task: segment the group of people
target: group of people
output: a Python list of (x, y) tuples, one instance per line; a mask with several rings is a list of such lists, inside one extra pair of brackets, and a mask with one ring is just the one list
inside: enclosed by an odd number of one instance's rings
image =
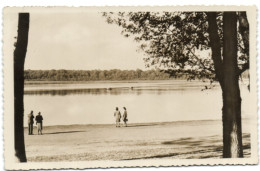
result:
[[(33, 130), (34, 118), (33, 111), (31, 111), (29, 115), (28, 113), (28, 133), (29, 135), (33, 135)], [(43, 118), (41, 114), (41, 112), (39, 112), (35, 119), (37, 127), (38, 132), (38, 136), (40, 133), (42, 136), (42, 131), (43, 127), (42, 124)]]
[[(116, 108), (116, 112), (115, 110), (114, 114), (116, 121), (116, 127), (120, 127), (120, 126), (121, 117), (124, 123), (124, 126), (127, 127), (127, 123), (128, 119), (127, 116), (127, 112), (126, 107), (123, 107), (124, 110), (123, 115), (122, 117), (121, 114), (117, 106)], [(38, 135), (42, 135), (43, 123), (43, 118), (40, 111), (37, 116), (35, 118), (36, 123), (38, 132)], [(33, 111), (31, 111), (28, 115), (28, 133), (29, 135), (33, 135), (33, 131), (34, 117)]]
[[(116, 107), (116, 111), (114, 112), (114, 116), (116, 120), (116, 127), (120, 127), (121, 114), (118, 108), (119, 107)], [(122, 119), (124, 123), (125, 127), (127, 127), (127, 123), (128, 119), (127, 116), (127, 112), (126, 107), (123, 107), (124, 111)]]

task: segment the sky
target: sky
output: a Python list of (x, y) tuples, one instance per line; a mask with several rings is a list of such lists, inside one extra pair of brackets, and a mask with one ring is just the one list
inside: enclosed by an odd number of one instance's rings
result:
[(58, 12), (53, 10), (53, 11), (46, 13), (34, 11), (30, 13), (30, 18), (29, 39), (25, 65), (25, 69), (73, 69), (78, 70), (109, 69), (145, 69), (144, 60), (143, 62), (144, 52), (137, 52), (138, 44), (131, 38), (126, 38), (121, 34), (122, 28), (116, 25), (106, 23), (106, 19), (100, 13), (92, 11), (76, 12), (67, 13), (63, 12)]

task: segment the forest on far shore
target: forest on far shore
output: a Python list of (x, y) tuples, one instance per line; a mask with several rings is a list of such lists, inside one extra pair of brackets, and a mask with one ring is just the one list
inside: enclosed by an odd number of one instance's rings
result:
[[(158, 80), (181, 79), (187, 79), (189, 78), (188, 74), (184, 74), (176, 73), (175, 75), (171, 75), (168, 73), (153, 69), (151, 70), (146, 70), (144, 71), (139, 69), (135, 70), (121, 70), (117, 69), (107, 70), (66, 70), (62, 69), (60, 70), (25, 70), (24, 73), (24, 79), (27, 81), (94, 81), (117, 80)], [(245, 74), (244, 78), (246, 77), (247, 79), (248, 75), (249, 74)]]

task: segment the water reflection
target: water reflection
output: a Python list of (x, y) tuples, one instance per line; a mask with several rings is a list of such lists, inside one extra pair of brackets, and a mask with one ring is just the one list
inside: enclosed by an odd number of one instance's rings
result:
[[(139, 95), (143, 93), (154, 94), (159, 95), (163, 93), (167, 93), (169, 91), (183, 91), (187, 88), (151, 88), (145, 87), (147, 88), (112, 88), (108, 89), (104, 88), (88, 89), (49, 89), (46, 90), (42, 89), (38, 90), (25, 90), (24, 94), (27, 95), (46, 95), (57, 96), (76, 95), (82, 95), (86, 94), (97, 95), (103, 94), (108, 95), (113, 95), (130, 94)], [(196, 90), (200, 91), (202, 89), (197, 87)]]
[(44, 84), (34, 83), (25, 83), (25, 95), (46, 95), (55, 96), (78, 95), (84, 95), (88, 94), (93, 95), (119, 95), (126, 94), (139, 95), (143, 93), (147, 94), (151, 94), (158, 95), (172, 91), (187, 91), (194, 90), (198, 91), (202, 90), (205, 86), (209, 86), (209, 83), (205, 82), (198, 81), (190, 82), (183, 80), (182, 81), (178, 80), (174, 81), (173, 79), (169, 81), (144, 81), (120, 82), (70, 82), (66, 83), (58, 82), (60, 83), (54, 82), (49, 83), (51, 84), (42, 83)]

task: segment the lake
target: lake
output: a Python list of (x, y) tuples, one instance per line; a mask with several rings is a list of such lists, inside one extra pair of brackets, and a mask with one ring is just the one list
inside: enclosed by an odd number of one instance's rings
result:
[[(127, 81), (71, 82), (25, 82), (24, 108), (25, 114), (24, 121), (24, 125), (27, 126), (27, 115), (32, 109), (35, 116), (40, 110), (44, 119), (44, 125), (60, 125), (83, 124), (111, 124), (115, 122), (113, 114), (116, 106), (123, 114), (123, 107), (127, 107), (129, 123), (165, 122), (192, 120), (221, 120), (222, 98), (222, 93), (218, 84), (214, 84), (214, 87), (205, 90), (205, 86), (209, 87), (209, 83), (200, 81), (172, 80), (162, 81)], [(247, 83), (241, 81), (240, 85), (242, 101), (242, 118), (250, 118), (253, 112), (249, 104), (249, 92), (247, 88)]]

